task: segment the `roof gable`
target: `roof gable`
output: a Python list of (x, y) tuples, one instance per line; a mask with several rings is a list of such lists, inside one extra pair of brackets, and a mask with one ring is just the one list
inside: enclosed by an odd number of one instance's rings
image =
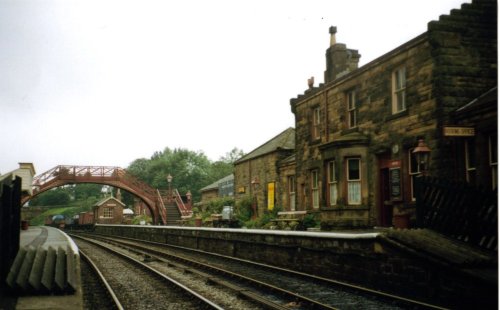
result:
[(279, 150), (295, 150), (295, 129), (291, 127), (284, 131), (262, 145), (250, 152), (245, 155), (236, 161), (235, 164), (236, 164), (270, 153)]
[(125, 204), (119, 200), (114, 197), (107, 197), (103, 199), (94, 204), (94, 206), (98, 206), (97, 207), (102, 205), (110, 200), (113, 200), (118, 203), (122, 206), (125, 207)]

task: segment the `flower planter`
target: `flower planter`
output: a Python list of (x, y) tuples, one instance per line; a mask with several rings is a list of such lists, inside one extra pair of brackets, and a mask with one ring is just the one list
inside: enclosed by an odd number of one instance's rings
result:
[(401, 229), (405, 229), (409, 228), (410, 216), (409, 214), (395, 214), (393, 217), (393, 224), (395, 228)]

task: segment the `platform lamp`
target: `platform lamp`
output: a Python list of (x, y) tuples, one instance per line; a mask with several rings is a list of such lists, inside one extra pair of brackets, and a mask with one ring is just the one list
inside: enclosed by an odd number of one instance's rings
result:
[(419, 139), (417, 147), (412, 151), (416, 156), (417, 161), (419, 169), (419, 170), (423, 176), (426, 176), (428, 171), (429, 161), (431, 150), (425, 143), (423, 139)]
[(169, 174), (167, 175), (167, 179), (169, 190), (169, 200), (172, 200), (172, 194), (171, 185), (173, 177)]

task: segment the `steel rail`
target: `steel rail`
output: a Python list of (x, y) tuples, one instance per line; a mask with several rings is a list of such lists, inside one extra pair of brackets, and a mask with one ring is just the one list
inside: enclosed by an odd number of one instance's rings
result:
[(84, 240), (109, 252), (124, 259), (134, 263), (139, 266), (145, 269), (180, 289), (185, 292), (194, 297), (205, 305), (211, 308), (219, 310), (223, 310), (224, 309), (193, 290), (192, 290), (179, 282), (151, 267), (138, 260), (123, 253), (116, 251), (97, 242), (89, 238), (78, 236), (73, 234), (70, 236)]
[[(155, 259), (165, 261), (161, 258), (166, 257), (188, 265), (194, 266), (215, 272), (229, 277), (238, 279), (242, 281), (246, 281), (257, 287), (262, 287), (268, 289), (288, 298), (307, 304), (314, 309), (321, 309), (336, 310), (337, 308), (331, 306), (312, 299), (307, 297), (255, 279), (217, 267), (175, 255), (166, 253), (135, 244), (132, 245), (101, 237), (103, 241), (122, 247), (132, 248), (132, 251), (139, 252), (135, 249), (140, 249), (141, 252), (145, 252), (149, 255), (153, 254)], [(222, 285), (235, 290), (239, 293), (255, 301), (274, 309), (287, 309), (287, 308), (272, 302), (248, 290), (244, 290), (231, 285), (227, 285), (225, 280), (219, 280), (211, 276), (207, 279)], [(192, 272), (197, 272), (193, 270), (189, 270)]]
[(109, 294), (117, 308), (117, 309), (122, 310), (124, 310), (124, 308), (114, 291), (112, 287), (111, 287), (106, 279), (99, 269), (86, 253), (80, 249), (79, 248), (79, 253), (82, 258), (86, 261), (94, 272), (98, 275), (99, 279), (101, 282), (106, 288), (108, 294)]
[[(277, 271), (308, 278), (345, 288), (351, 289), (384, 299), (396, 300), (404, 303), (429, 309), (444, 310), (450, 309), (445, 307), (431, 304), (424, 302), (392, 294), (371, 289), (357, 285), (326, 278), (314, 275), (274, 266), (247, 260), (205, 251), (157, 242), (131, 238), (125, 237), (100, 235), (105, 238), (115, 238), (150, 244), (164, 247), (168, 247), (215, 257), (236, 261)], [(142, 246), (138, 245), (136, 246), (140, 247)]]

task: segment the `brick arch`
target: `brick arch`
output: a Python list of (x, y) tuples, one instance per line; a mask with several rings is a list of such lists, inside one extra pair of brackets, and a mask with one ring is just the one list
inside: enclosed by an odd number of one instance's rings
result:
[(32, 185), (33, 189), (33, 194), (23, 196), (21, 200), (22, 205), (38, 195), (48, 190), (68, 184), (89, 183), (108, 185), (127, 191), (136, 196), (144, 202), (150, 211), (152, 216), (152, 220), (154, 224), (166, 223), (166, 213), (161, 196), (160, 192), (129, 174), (123, 169), (119, 167), (91, 166), (70, 166), (60, 165), (34, 177)]

